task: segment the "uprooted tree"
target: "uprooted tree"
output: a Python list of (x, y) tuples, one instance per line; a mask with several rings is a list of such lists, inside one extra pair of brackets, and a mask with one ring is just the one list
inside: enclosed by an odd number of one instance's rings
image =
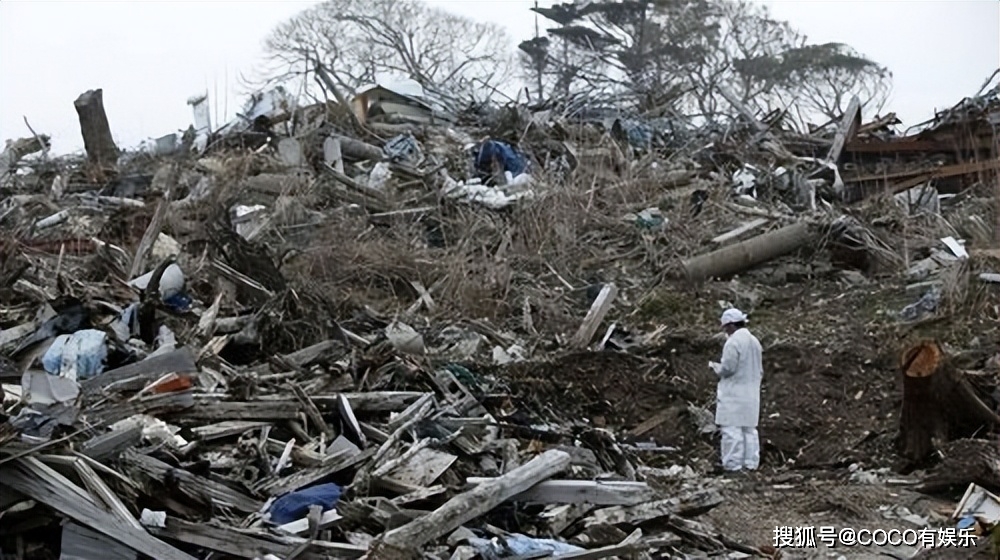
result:
[[(265, 50), (272, 64), (265, 74), (267, 81), (280, 82), (309, 76), (318, 63), (325, 67), (337, 87), (348, 93), (382, 78), (397, 76), (413, 79), (427, 90), (463, 102), (479, 100), (512, 76), (515, 65), (511, 42), (503, 29), (495, 24), (478, 22), (428, 6), (419, 0), (330, 0), (303, 11), (275, 28), (265, 41)], [(307, 88), (315, 84), (306, 79)]]
[(856, 94), (871, 111), (878, 111), (888, 97), (891, 75), (887, 69), (840, 43), (810, 44), (786, 22), (775, 20), (763, 5), (740, 0), (600, 0), (588, 3), (566, 3), (532, 10), (558, 24), (546, 34), (519, 44), (522, 66), (535, 98), (585, 96), (591, 99), (631, 100), (637, 110), (651, 114), (675, 110), (712, 118), (732, 110), (718, 92), (720, 85), (729, 89), (743, 104), (767, 114), (776, 109), (786, 110), (799, 125), (817, 117), (838, 118)]

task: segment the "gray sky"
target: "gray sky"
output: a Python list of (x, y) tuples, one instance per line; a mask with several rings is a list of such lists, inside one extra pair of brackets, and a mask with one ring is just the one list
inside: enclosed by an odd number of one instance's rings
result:
[[(213, 124), (219, 124), (220, 116), (231, 117), (244, 97), (237, 75), (251, 71), (262, 53), (260, 43), (274, 25), (316, 2), (296, 0), (0, 0), (0, 140), (29, 135), (23, 116), (38, 133), (50, 134), (57, 154), (83, 148), (72, 100), (88, 89), (103, 88), (105, 105), (114, 135), (123, 147), (133, 147), (143, 140), (186, 128), (192, 121), (188, 97), (207, 90), (213, 102)], [(894, 93), (888, 105), (909, 126), (931, 117), (935, 108), (944, 108), (975, 92), (994, 69), (1000, 66), (1000, 3), (995, 0), (764, 0), (778, 18), (788, 20), (814, 42), (842, 41), (891, 68), (894, 74)], [(462, 15), (505, 25), (515, 43), (534, 34), (533, 0), (432, 0), (428, 3)]]

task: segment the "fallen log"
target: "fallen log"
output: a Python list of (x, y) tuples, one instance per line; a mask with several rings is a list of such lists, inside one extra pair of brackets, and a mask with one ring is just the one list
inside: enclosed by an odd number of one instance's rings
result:
[(1000, 425), (1000, 417), (978, 397), (972, 387), (960, 372), (954, 368), (938, 343), (932, 340), (924, 340), (910, 347), (903, 353), (901, 364), (901, 375), (903, 379), (903, 397), (900, 426), (903, 455), (911, 461), (920, 461), (928, 457), (934, 450), (934, 439), (947, 441), (962, 433), (970, 435), (983, 428)]
[(332, 136), (335, 140), (339, 141), (341, 156), (355, 160), (363, 160), (380, 161), (386, 158), (382, 148), (345, 136)]
[(75, 100), (74, 105), (78, 115), (86, 153), (91, 163), (100, 166), (116, 166), (119, 151), (114, 141), (103, 103), (103, 89), (85, 91)]
[(398, 560), (413, 556), (416, 549), (433, 540), (453, 531), (465, 523), (485, 514), (509, 499), (528, 490), (537, 484), (559, 473), (569, 466), (571, 459), (568, 453), (557, 450), (549, 450), (521, 466), (500, 477), (482, 483), (470, 490), (454, 497), (435, 511), (385, 533), (379, 541), (375, 543), (369, 556), (370, 560)]
[(810, 243), (812, 239), (811, 225), (807, 222), (799, 222), (780, 229), (757, 236), (747, 240), (724, 247), (712, 252), (687, 259), (682, 262), (684, 273), (689, 281), (696, 282), (715, 277), (722, 277), (744, 271), (752, 267), (789, 253)]

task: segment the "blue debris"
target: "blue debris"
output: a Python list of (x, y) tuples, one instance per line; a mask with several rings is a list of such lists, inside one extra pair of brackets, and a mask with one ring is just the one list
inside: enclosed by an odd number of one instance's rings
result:
[(480, 145), (475, 160), (476, 169), (484, 179), (492, 177), (493, 171), (492, 165), (494, 161), (498, 162), (504, 171), (510, 172), (514, 178), (526, 171), (528, 164), (527, 156), (513, 149), (509, 144), (494, 140), (487, 140)]
[(320, 505), (325, 511), (334, 507), (340, 498), (342, 490), (339, 486), (333, 483), (327, 483), (299, 490), (282, 496), (276, 499), (269, 509), (271, 522), (280, 525), (296, 521), (305, 517), (308, 513), (309, 507), (313, 505)]
[(99, 330), (87, 329), (78, 331), (71, 335), (61, 335), (54, 340), (52, 344), (42, 357), (42, 364), (46, 372), (57, 376), (60, 372), (63, 356), (67, 345), (74, 345), (76, 353), (76, 373), (78, 379), (86, 379), (102, 373), (104, 369), (104, 363), (107, 357), (106, 333)]
[(652, 127), (639, 121), (630, 119), (622, 121), (622, 127), (624, 128), (629, 144), (635, 147), (648, 150), (652, 148), (655, 132)]
[(402, 134), (388, 140), (383, 147), (384, 153), (393, 161), (409, 161), (417, 164), (423, 157), (422, 153), (416, 139), (410, 134)]
[(193, 302), (192, 298), (186, 293), (182, 291), (180, 291), (170, 295), (170, 296), (162, 299), (163, 303), (175, 311), (180, 312), (185, 312), (191, 309)]
[(513, 557), (533, 557), (539, 554), (560, 555), (585, 551), (583, 548), (552, 539), (544, 539), (528, 537), (522, 534), (512, 534), (502, 538), (502, 543), (480, 538), (469, 539), (469, 544), (483, 557), (490, 560)]

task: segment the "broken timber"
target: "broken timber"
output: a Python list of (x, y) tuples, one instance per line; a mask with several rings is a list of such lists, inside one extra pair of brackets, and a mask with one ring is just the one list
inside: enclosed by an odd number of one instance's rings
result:
[(103, 89), (88, 90), (79, 96), (73, 104), (78, 114), (85, 149), (90, 163), (100, 166), (116, 166), (119, 152), (112, 135), (103, 103)]
[(617, 287), (612, 283), (604, 285), (591, 306), (584, 320), (579, 329), (570, 342), (570, 346), (575, 349), (583, 349), (590, 343), (604, 318), (608, 313), (617, 293)]
[(385, 533), (369, 556), (370, 560), (387, 560), (395, 558), (404, 558), (412, 551), (435, 539), (451, 532), (466, 523), (490, 511), (508, 499), (528, 490), (535, 485), (566, 469), (570, 463), (570, 455), (560, 450), (549, 450), (521, 466), (500, 477), (485, 482), (468, 491), (458, 495), (433, 512)]
[(85, 492), (53, 469), (32, 458), (23, 458), (0, 470), (0, 479), (4, 485), (50, 507), (84, 526), (91, 528), (132, 549), (159, 560), (195, 560), (195, 558), (151, 536), (144, 531), (123, 523), (117, 516), (100, 506)]
[[(652, 500), (655, 492), (644, 482), (618, 481), (558, 480), (549, 480), (539, 483), (526, 491), (512, 497), (510, 501), (552, 504), (580, 504), (585, 503), (595, 505), (634, 505)], [(491, 478), (471, 477), (466, 480), (469, 485), (476, 485), (495, 480)]]

